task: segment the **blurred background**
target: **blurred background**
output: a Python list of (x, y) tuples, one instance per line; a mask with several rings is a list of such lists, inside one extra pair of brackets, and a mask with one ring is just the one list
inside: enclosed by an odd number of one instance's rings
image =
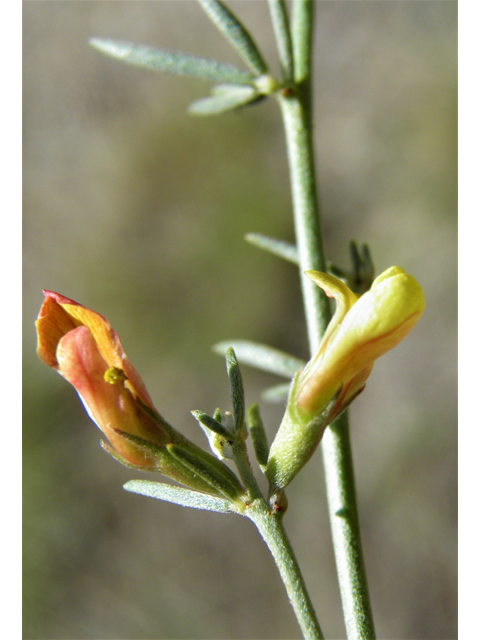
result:
[[(189, 411), (231, 408), (224, 362), (210, 350), (213, 343), (230, 338), (256, 339), (307, 359), (307, 343), (296, 268), (248, 245), (242, 236), (254, 231), (294, 241), (284, 137), (278, 107), (273, 99), (214, 119), (195, 119), (186, 114), (187, 105), (210, 92), (207, 82), (155, 74), (109, 59), (87, 45), (89, 37), (111, 37), (186, 51), (244, 66), (195, 1), (153, 2), (24, 2), (24, 635), (25, 639), (296, 638), (301, 636), (270, 554), (250, 521), (236, 517), (191, 510), (126, 493), (121, 484), (140, 475), (120, 466), (99, 448), (100, 433), (85, 413), (73, 388), (36, 359), (33, 323), (43, 298), (41, 288), (56, 290), (102, 313), (111, 321), (161, 413), (190, 439), (207, 448), (208, 444)], [(456, 298), (457, 5), (453, 2), (324, 2), (317, 5), (315, 60), (315, 135), (327, 258), (347, 268), (349, 240), (368, 243), (378, 272), (398, 263), (424, 286), (427, 304), (424, 317), (405, 342), (377, 362), (364, 393), (351, 408), (351, 425), (362, 533), (378, 638), (447, 639), (456, 638), (457, 569)], [(345, 637), (326, 503), (320, 450), (288, 489), (290, 505), (285, 522), (326, 636)], [(278, 67), (266, 0), (228, 3), (250, 29), (277, 75)], [(258, 401), (263, 388), (282, 381), (276, 377), (243, 367), (248, 402)], [(282, 406), (260, 403), (270, 440), (282, 417)]]

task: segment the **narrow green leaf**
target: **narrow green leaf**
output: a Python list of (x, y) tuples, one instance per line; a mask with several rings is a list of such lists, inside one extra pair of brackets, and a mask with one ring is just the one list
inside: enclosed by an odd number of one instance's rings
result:
[(346, 283), (347, 285), (349, 282), (349, 275), (342, 268), (338, 267), (329, 261), (326, 261), (327, 273), (328, 273), (340, 279)]
[(262, 391), (261, 396), (264, 401), (272, 403), (279, 403), (283, 402), (287, 400), (290, 387), (290, 384), (282, 384), (273, 386)]
[(237, 502), (243, 492), (243, 489), (234, 473), (219, 460), (216, 466), (210, 461), (205, 460), (195, 455), (192, 451), (175, 444), (170, 444), (166, 446), (170, 454), (185, 466), (189, 470), (200, 477), (204, 481), (208, 483), (227, 498)]
[(190, 412), (200, 424), (206, 427), (210, 430), (224, 437), (228, 438), (230, 434), (228, 432), (222, 424), (214, 418), (205, 413), (200, 411), (195, 410)]
[(353, 264), (354, 272), (359, 271), (362, 265), (362, 260), (360, 256), (356, 242), (352, 240), (349, 244), (349, 250), (351, 259)]
[(248, 410), (248, 421), (253, 444), (256, 457), (261, 469), (265, 472), (268, 459), (269, 447), (267, 438), (262, 419), (261, 420), (258, 403), (253, 403)]
[(292, 43), (287, 9), (285, 0), (269, 0), (269, 4), (272, 21), (276, 38), (278, 52), (284, 78), (287, 82), (292, 82), (294, 70), (293, 60)]
[(232, 507), (230, 502), (217, 497), (193, 491), (172, 485), (144, 480), (132, 480), (123, 485), (124, 489), (130, 492), (162, 500), (182, 506), (224, 513), (231, 513), (236, 511)]
[(288, 378), (292, 378), (295, 373), (300, 369), (304, 367), (306, 363), (302, 360), (284, 352), (263, 344), (245, 340), (232, 340), (218, 343), (212, 347), (217, 354), (223, 355), (228, 347), (234, 348), (237, 360), (242, 363)]
[(228, 347), (225, 354), (228, 375), (230, 384), (234, 421), (234, 429), (237, 434), (242, 430), (245, 420), (245, 408), (244, 387), (239, 365), (233, 348)]
[(242, 85), (250, 85), (254, 80), (254, 76), (247, 72), (238, 69), (232, 65), (220, 63), (214, 60), (195, 56), (180, 52), (173, 52), (146, 45), (139, 45), (129, 42), (110, 39), (92, 38), (89, 42), (93, 46), (104, 53), (125, 62), (152, 70), (182, 76), (189, 76), (204, 80)]
[(375, 271), (373, 262), (369, 248), (367, 244), (363, 244), (362, 246), (363, 260), (365, 266), (371, 271), (373, 277)]
[(249, 233), (244, 237), (250, 244), (267, 251), (290, 262), (298, 265), (298, 252), (296, 246), (288, 242), (270, 237), (257, 233)]
[(249, 32), (231, 10), (226, 7), (224, 3), (219, 0), (198, 0), (200, 4), (211, 20), (235, 49), (236, 49), (251, 70), (257, 75), (262, 75), (268, 73), (268, 68), (257, 46)]
[[(294, 264), (299, 264), (298, 253), (296, 246), (288, 242), (274, 238), (269, 237), (262, 234), (252, 232), (245, 235), (245, 240), (254, 246), (269, 252)], [(353, 279), (343, 270), (335, 266), (334, 264), (327, 260), (326, 265), (327, 272), (343, 280), (350, 285)], [(369, 249), (365, 253), (365, 244), (362, 248), (366, 257)]]
[(355, 242), (356, 241), (351, 241), (349, 247), (351, 260), (353, 264), (353, 273), (348, 279), (347, 284), (351, 287), (354, 292), (362, 294), (369, 290), (372, 284), (374, 277), (374, 266), (368, 246), (364, 244), (361, 246), (361, 255)]
[(235, 85), (218, 85), (212, 89), (212, 96), (207, 97), (196, 100), (189, 106), (188, 111), (191, 115), (204, 116), (215, 115), (237, 109), (248, 104), (255, 102), (263, 98), (254, 87)]

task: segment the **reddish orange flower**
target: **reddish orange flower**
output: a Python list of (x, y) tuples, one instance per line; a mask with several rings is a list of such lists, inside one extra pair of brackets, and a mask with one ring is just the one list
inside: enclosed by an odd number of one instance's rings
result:
[(148, 470), (158, 471), (192, 488), (209, 493), (234, 497), (240, 494), (242, 488), (235, 475), (218, 460), (189, 441), (166, 422), (156, 410), (141, 378), (127, 357), (117, 335), (106, 318), (94, 311), (57, 293), (45, 291), (45, 299), (36, 322), (38, 341), (38, 355), (43, 362), (56, 370), (75, 387), (89, 415), (109, 440), (113, 448), (108, 450), (121, 461)]
[(117, 335), (107, 320), (101, 315), (57, 293), (45, 291), (45, 299), (36, 322), (38, 337), (38, 354), (41, 360), (55, 369), (74, 386), (91, 418), (106, 435), (117, 452), (130, 463), (143, 466), (153, 462), (145, 459), (145, 452), (135, 447), (118, 432), (122, 432), (145, 439), (162, 447), (170, 441), (168, 430), (160, 426), (147, 410), (157, 413), (141, 378), (127, 357)]

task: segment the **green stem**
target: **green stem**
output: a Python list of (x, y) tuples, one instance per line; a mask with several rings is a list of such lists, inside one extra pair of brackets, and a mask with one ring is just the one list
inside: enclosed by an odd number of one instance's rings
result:
[[(304, 271), (310, 269), (325, 271), (326, 264), (322, 238), (314, 159), (311, 101), (313, 11), (315, 3), (310, 0), (295, 0), (293, 5), (292, 26), (295, 78), (296, 84), (293, 92), (286, 91), (278, 95), (284, 121), (291, 178), (296, 237), (307, 327), (311, 354), (315, 352), (325, 331), (331, 316), (327, 300), (320, 288), (303, 275)], [(349, 437), (348, 415), (345, 413), (327, 429), (322, 442), (332, 534), (346, 627), (349, 640), (359, 638), (371, 640), (375, 635), (363, 557), (356, 500), (353, 463)]]
[(281, 511), (272, 511), (266, 501), (261, 492), (250, 465), (245, 441), (239, 439), (232, 447), (233, 457), (242, 481), (248, 492), (250, 500), (249, 505), (243, 514), (253, 521), (272, 554), (280, 574), (304, 637), (307, 640), (323, 640), (323, 635), (292, 547), (284, 529), (282, 521), (283, 514), (286, 508), (286, 498), (284, 504), (278, 505)]
[(364, 563), (356, 498), (355, 483), (348, 425), (348, 416), (345, 412), (325, 432), (322, 442), (322, 447), (327, 489), (332, 536), (334, 545), (338, 577), (342, 601), (348, 640), (371, 640), (375, 638), (374, 623), (370, 603), (366, 573)]
[(244, 441), (241, 440), (234, 443), (232, 448), (233, 458), (239, 472), (243, 484), (247, 490), (250, 498), (253, 502), (258, 501), (265, 502), (263, 495), (259, 487), (254, 475), (249, 461), (247, 449)]
[(305, 584), (291, 545), (283, 526), (282, 515), (269, 512), (265, 503), (259, 503), (246, 514), (255, 524), (273, 556), (303, 634), (305, 640), (319, 640), (324, 638)]
[(300, 83), (305, 80), (308, 85), (311, 86), (310, 82), (312, 62), (313, 33), (314, 15), (314, 2), (311, 0), (294, 0), (292, 11), (292, 26), (291, 30), (293, 46), (294, 68), (295, 72), (294, 76), (297, 83)]
[(322, 239), (320, 228), (320, 215), (317, 197), (311, 123), (308, 106), (305, 102), (305, 94), (289, 92), (284, 95), (280, 94), (279, 99), (284, 121), (291, 178), (295, 228), (301, 281), (310, 347), (312, 354), (318, 345), (325, 330), (331, 315), (327, 299), (322, 290), (304, 275), (304, 271), (313, 269), (322, 271), (326, 270)]

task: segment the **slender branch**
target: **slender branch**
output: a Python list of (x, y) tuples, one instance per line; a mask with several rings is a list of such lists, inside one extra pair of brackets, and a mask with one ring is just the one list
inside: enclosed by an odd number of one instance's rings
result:
[(348, 417), (345, 412), (326, 430), (322, 442), (322, 447), (327, 489), (330, 519), (340, 589), (348, 640), (373, 640), (375, 636), (374, 624), (369, 595), (366, 572), (364, 563), (359, 521), (356, 500), (355, 482), (348, 424)]
[(233, 459), (239, 472), (241, 479), (249, 494), (250, 501), (247, 508), (243, 514), (253, 521), (271, 552), (275, 561), (305, 640), (323, 640), (323, 635), (292, 547), (288, 539), (282, 523), (282, 519), (286, 506), (286, 501), (282, 504), (278, 504), (279, 511), (271, 510), (262, 493), (254, 476), (248, 457), (247, 448), (243, 439), (239, 439), (232, 446)]
[[(327, 270), (323, 246), (316, 181), (311, 114), (312, 42), (314, 2), (310, 0), (295, 0), (293, 4), (292, 33), (296, 87), (294, 92), (287, 91), (279, 95), (285, 128), (292, 186), (292, 191), (297, 247), (306, 318), (311, 354), (315, 351), (331, 317), (330, 309), (322, 291), (304, 277), (303, 272), (308, 269)], [(353, 465), (348, 426), (348, 417), (346, 412), (327, 429), (322, 442), (329, 506), (329, 512), (345, 621), (349, 640), (359, 638), (371, 640), (375, 637), (363, 557), (356, 500)]]
[(282, 515), (269, 513), (267, 509), (255, 509), (245, 514), (254, 522), (273, 556), (300, 626), (305, 640), (320, 640), (324, 638), (295, 556), (293, 550), (282, 523)]
[(312, 143), (312, 129), (307, 106), (298, 94), (286, 92), (286, 95), (280, 94), (279, 99), (285, 125), (292, 191), (296, 239), (299, 261), (300, 276), (311, 353), (316, 349), (327, 326), (331, 315), (327, 299), (323, 291), (303, 274), (307, 270), (326, 271), (325, 260), (320, 225), (320, 213), (317, 196), (313, 148)]
[(310, 80), (311, 76), (313, 37), (314, 11), (314, 2), (311, 0), (294, 0), (292, 11), (292, 27), (291, 31), (292, 35), (294, 63), (294, 76), (297, 83), (301, 83), (305, 81), (311, 86)]

